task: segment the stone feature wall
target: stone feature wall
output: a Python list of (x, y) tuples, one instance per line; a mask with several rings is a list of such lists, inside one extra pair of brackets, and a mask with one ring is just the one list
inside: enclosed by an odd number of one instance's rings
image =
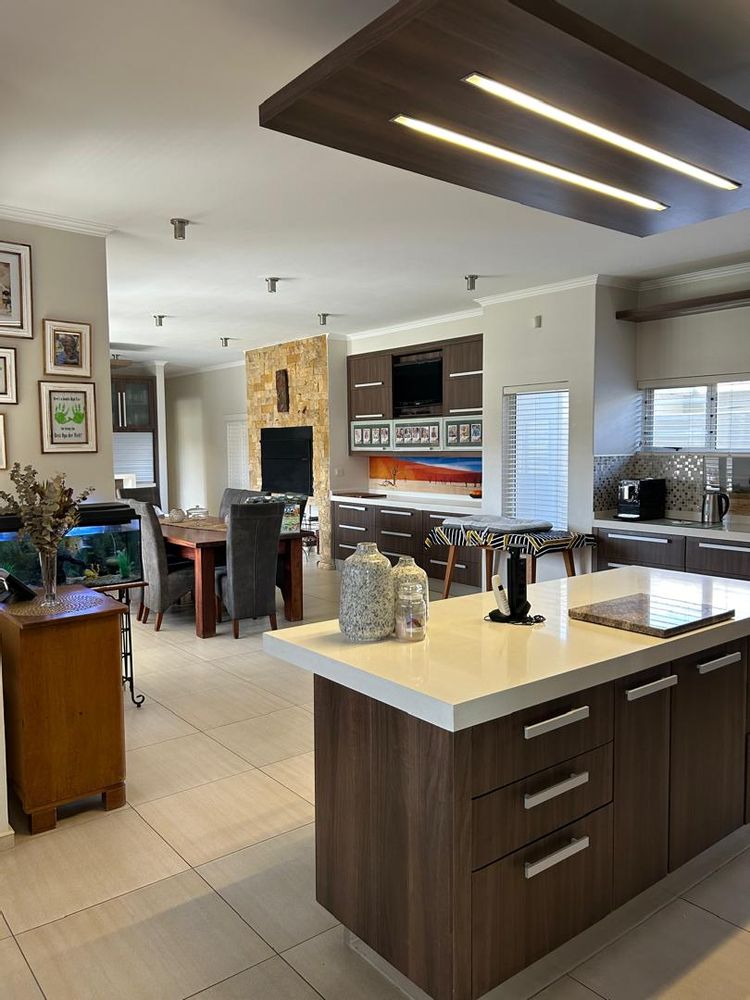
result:
[[(313, 427), (313, 482), (314, 498), (319, 514), (321, 568), (333, 568), (329, 498), (330, 492), (329, 366), (327, 337), (323, 335), (280, 344), (246, 352), (247, 396), (249, 440), (249, 464), (252, 489), (261, 489), (261, 464), (260, 437), (262, 428), (309, 426)], [(288, 370), (289, 394), (289, 411), (277, 413), (276, 371)]]

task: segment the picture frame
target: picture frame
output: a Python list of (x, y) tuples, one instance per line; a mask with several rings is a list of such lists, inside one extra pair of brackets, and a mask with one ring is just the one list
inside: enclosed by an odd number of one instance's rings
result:
[(95, 383), (55, 382), (39, 381), (42, 448), (43, 453), (89, 453), (98, 452)]
[(459, 443), (468, 443), (470, 440), (470, 425), (467, 423), (461, 423), (459, 426)]
[(0, 242), (0, 336), (31, 339), (33, 335), (31, 267), (31, 247), (26, 244)]
[(8, 405), (17, 404), (16, 348), (0, 348), (0, 405)]
[(482, 423), (477, 422), (475, 423), (471, 423), (470, 428), (470, 440), (472, 445), (481, 445), (483, 436), (482, 431)]
[(371, 442), (371, 427), (363, 427), (363, 445), (369, 445)]
[(354, 427), (354, 446), (361, 446), (362, 442), (362, 427)]
[(381, 444), (387, 447), (390, 443), (390, 438), (389, 427), (385, 426), (381, 428)]
[(431, 444), (439, 444), (439, 426), (436, 424), (431, 424), (429, 428), (429, 439)]
[(8, 466), (7, 457), (6, 430), (5, 423), (5, 415), (0, 413), (0, 470), (7, 470)]
[(81, 378), (91, 378), (92, 365), (91, 336), (91, 324), (45, 319), (43, 325), (44, 336), (45, 374)]
[(373, 445), (380, 445), (380, 427), (372, 427), (372, 441)]
[(455, 424), (449, 424), (447, 430), (447, 443), (450, 445), (458, 443), (458, 426)]

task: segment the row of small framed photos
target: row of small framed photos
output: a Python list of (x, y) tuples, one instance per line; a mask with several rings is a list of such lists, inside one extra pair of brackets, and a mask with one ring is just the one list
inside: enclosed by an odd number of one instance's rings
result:
[(352, 451), (392, 451), (405, 450), (414, 451), (437, 450), (481, 450), (483, 443), (483, 422), (481, 416), (462, 418), (436, 418), (360, 421), (353, 421), (350, 426), (350, 442)]

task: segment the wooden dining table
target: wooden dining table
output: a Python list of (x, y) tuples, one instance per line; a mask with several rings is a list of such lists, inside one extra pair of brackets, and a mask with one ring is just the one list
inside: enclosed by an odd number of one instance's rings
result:
[[(163, 536), (181, 556), (195, 562), (195, 605), (196, 635), (201, 638), (214, 637), (216, 631), (215, 569), (226, 561), (227, 529), (216, 519), (208, 519), (192, 524), (190, 520), (176, 523), (160, 522)], [(302, 561), (303, 555), (302, 534), (281, 534), (278, 547), (280, 565), (282, 569), (282, 592), (285, 618), (289, 621), (299, 621), (303, 619), (303, 584)]]

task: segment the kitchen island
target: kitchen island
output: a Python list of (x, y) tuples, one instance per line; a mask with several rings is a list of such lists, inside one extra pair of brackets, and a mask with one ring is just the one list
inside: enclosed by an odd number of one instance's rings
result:
[[(484, 622), (494, 600), (488, 593), (432, 604), (428, 641), (410, 646), (391, 641), (358, 647), (343, 639), (334, 620), (264, 635), (267, 652), (315, 673), (317, 899), (378, 954), (436, 1000), (475, 999), (599, 919), (744, 823), (748, 756), (747, 638), (750, 633), (750, 583), (634, 567), (534, 585), (528, 589), (533, 611), (547, 621), (529, 628)], [(637, 593), (736, 610), (733, 620), (666, 639), (570, 620), (567, 609)]]

